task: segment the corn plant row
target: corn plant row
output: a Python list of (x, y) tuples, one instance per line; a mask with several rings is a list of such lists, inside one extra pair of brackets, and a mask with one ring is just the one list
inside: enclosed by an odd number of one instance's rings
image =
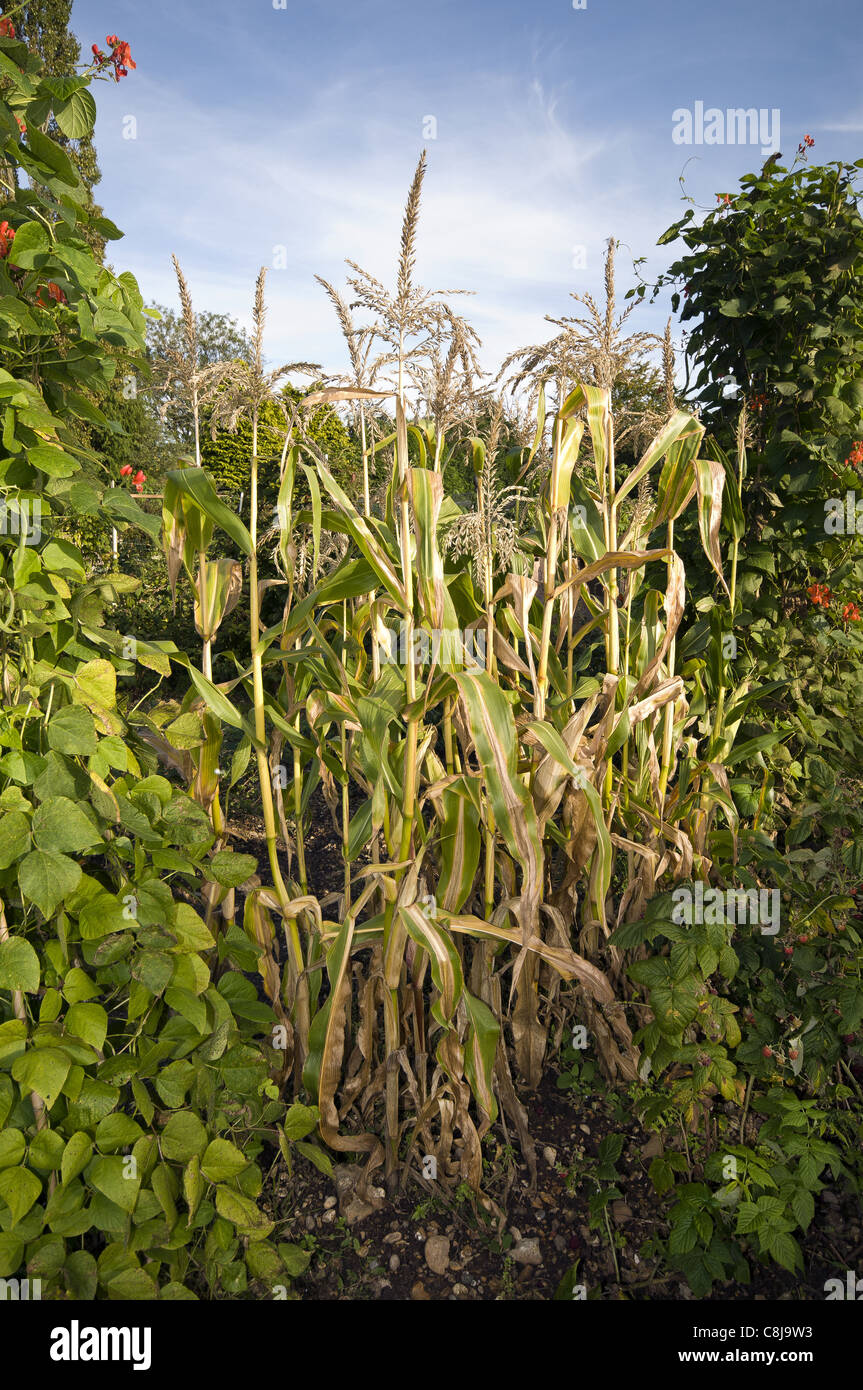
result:
[[(659, 886), (710, 873), (712, 834), (735, 832), (735, 813), (724, 768), (747, 692), (727, 689), (721, 637), (733, 621), (744, 443), (734, 464), (705, 442), (703, 426), (673, 402), (624, 477), (618, 464), (611, 382), (539, 372), (532, 440), (521, 452), (522, 476), (540, 474), (538, 496), (512, 489), (520, 518), (515, 541), (502, 556), (494, 535), (500, 412), (464, 445), (476, 478), (476, 512), (470, 514), (445, 493), (445, 469), (455, 450), (445, 403), (473, 369), (471, 332), (444, 300), (414, 284), (414, 243), (424, 162), (409, 195), (395, 292), (353, 266), (352, 293), (376, 318), (372, 329), (357, 329), (342, 295), (325, 283), (351, 348), (352, 376), (310, 392), (297, 410), (277, 389), (286, 371), (320, 370), (303, 362), (270, 374), (263, 367), (264, 271), (257, 280), (254, 361), (197, 373), (192, 337), (186, 381), (195, 405), (208, 398), (216, 425), (252, 422), (250, 526), (221, 505), (198, 457), (171, 475), (164, 496), (164, 544), (172, 587), (183, 569), (195, 589), (200, 661), (187, 660), (191, 682), (186, 708), (199, 714), (202, 729), (187, 756), (188, 783), (226, 844), (217, 766), (223, 724), (241, 732), (229, 778), (235, 782), (253, 757), (257, 768), (270, 874), (244, 883), (243, 926), (257, 949), (262, 986), (276, 1011), (284, 1050), (273, 1055), (285, 1089), (319, 1106), (321, 1137), (332, 1150), (363, 1156), (393, 1184), (433, 1154), (440, 1179), (481, 1187), (483, 1137), (502, 1109), (533, 1166), (533, 1148), (518, 1088), (538, 1086), (546, 1062), (574, 1017), (587, 1025), (607, 1080), (634, 1080), (641, 1064), (629, 1023), (623, 952), (609, 939), (616, 927), (639, 918)], [(694, 503), (701, 543), (727, 603), (716, 607), (708, 662), (689, 680), (677, 666), (676, 639), (686, 607), (686, 577), (673, 528)], [(268, 400), (285, 414), (273, 550), (280, 578), (260, 581), (258, 422)], [(364, 452), (360, 504), (343, 489), (304, 426), (309, 409), (350, 409)], [(319, 900), (310, 892), (305, 851), (309, 797), (320, 782), (334, 816), (345, 868), (341, 890)], [(249, 660), (229, 682), (212, 683), (212, 642), (248, 583)], [(226, 932), (236, 916), (236, 890), (209, 885), (208, 922)], [(732, 579), (727, 588), (719, 537), (724, 503), (731, 513)], [(453, 561), (449, 541), (471, 521), (472, 563)], [(277, 589), (282, 614), (266, 628), (261, 618), (267, 587)], [(423, 371), (430, 410), (417, 416), (409, 389)], [(218, 529), (243, 560), (207, 556)], [(369, 478), (389, 459), (385, 486), (374, 500)], [(388, 411), (393, 432), (376, 439), (373, 421)], [(181, 296), (191, 334), (195, 317), (181, 276)], [(323, 563), (327, 538), (335, 537), (336, 563)], [(312, 558), (299, 564), (300, 537)]]

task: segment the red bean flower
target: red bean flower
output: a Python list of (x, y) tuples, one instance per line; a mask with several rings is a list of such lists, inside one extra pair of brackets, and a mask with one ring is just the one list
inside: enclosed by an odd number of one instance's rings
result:
[(852, 449), (849, 456), (845, 461), (846, 465), (859, 466), (863, 461), (863, 440), (853, 441)]
[(12, 39), (16, 38), (16, 32), (12, 20), (5, 16), (0, 17), (0, 36)]
[(131, 57), (130, 46), (128, 42), (121, 40), (116, 34), (107, 36), (105, 41), (111, 51), (108, 55), (94, 43), (92, 49), (95, 64), (99, 69), (104, 68), (108, 63), (113, 64), (115, 81), (119, 82), (122, 77), (127, 76), (130, 68), (134, 69), (137, 65)]
[(143, 471), (139, 470), (134, 476), (133, 483), (135, 488), (138, 493), (142, 492), (143, 484), (146, 480), (146, 475)]
[(845, 623), (850, 621), (857, 622), (861, 620), (861, 615), (857, 605), (853, 602), (848, 602), (843, 609), (842, 616)]
[(112, 50), (109, 60), (114, 63), (115, 80), (119, 82), (120, 78), (127, 75), (129, 68), (135, 69), (137, 64), (131, 58), (130, 46), (128, 42), (120, 40), (117, 35), (106, 36), (106, 43)]
[(131, 465), (126, 464), (121, 467), (120, 472), (121, 477), (129, 476), (132, 472), (132, 468)]
[(15, 237), (15, 230), (9, 225), (8, 221), (5, 220), (0, 223), (0, 258), (6, 258), (8, 255)]
[(828, 608), (831, 596), (830, 591), (827, 585), (816, 582), (809, 586), (807, 592), (813, 605)]
[(39, 287), (36, 298), (36, 303), (39, 307), (46, 308), (50, 307), (42, 298), (42, 289), (46, 288), (50, 300), (58, 304), (66, 303), (67, 299), (65, 294), (59, 286), (54, 281), (49, 281), (46, 287)]

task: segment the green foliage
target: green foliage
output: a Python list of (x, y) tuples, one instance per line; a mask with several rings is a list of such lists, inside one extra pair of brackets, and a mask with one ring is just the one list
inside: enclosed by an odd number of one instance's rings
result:
[[(747, 713), (781, 731), (785, 747), (770, 757), (769, 812), (777, 806), (773, 784), (783, 784), (798, 819), (802, 803), (818, 801), (818, 790), (799, 772), (810, 753), (859, 761), (863, 752), (863, 703), (860, 698), (858, 604), (863, 588), (863, 564), (856, 538), (856, 501), (859, 478), (852, 446), (863, 437), (863, 221), (859, 209), (859, 174), (863, 161), (785, 168), (769, 161), (760, 173), (743, 176), (739, 190), (697, 223), (692, 209), (660, 239), (664, 243), (680, 238), (688, 249), (657, 284), (685, 285), (685, 298), (676, 292), (671, 301), (690, 330), (686, 352), (697, 369), (693, 388), (710, 431), (729, 450), (740, 428), (739, 413), (744, 406), (749, 467), (741, 498), (743, 527), (733, 632), (739, 649), (733, 660), (737, 680), (751, 684), (769, 675), (790, 698), (755, 699)], [(709, 580), (696, 576), (703, 614), (710, 609)], [(727, 378), (732, 377), (739, 393), (728, 394)]]
[(296, 1101), (288, 1110), (282, 1123), (278, 1128), (280, 1149), (290, 1175), (292, 1170), (294, 1151), (308, 1160), (321, 1172), (331, 1178), (333, 1174), (332, 1162), (328, 1154), (317, 1145), (309, 1141), (308, 1137), (318, 1126), (320, 1119), (320, 1112), (316, 1106), (307, 1106)]
[(804, 1271), (803, 1256), (796, 1233), (806, 1234), (815, 1214), (815, 1197), (824, 1188), (827, 1169), (835, 1181), (851, 1175), (842, 1158), (842, 1146), (850, 1137), (847, 1124), (839, 1129), (827, 1110), (776, 1085), (754, 1101), (755, 1109), (766, 1117), (760, 1127), (756, 1149), (723, 1138), (704, 1163), (704, 1182), (685, 1182), (674, 1188), (675, 1175), (684, 1172), (688, 1166), (682, 1156), (670, 1148), (652, 1160), (650, 1174), (660, 1196), (673, 1188), (673, 1202), (669, 1211), (668, 1260), (685, 1278), (696, 1297), (707, 1297), (715, 1282), (732, 1278), (747, 1284), (750, 1278), (749, 1259), (770, 1260), (793, 1274)]
[[(80, 60), (80, 44), (69, 28), (73, 0), (31, 0), (14, 19), (20, 37), (40, 62), (40, 69), (45, 78), (67, 80)], [(86, 85), (70, 95), (70, 103), (51, 111), (47, 132), (56, 143), (66, 150), (89, 194), (87, 209), (97, 218), (103, 210), (93, 202), (92, 192), (101, 177), (90, 125), (88, 107), (92, 99)], [(98, 258), (102, 261), (106, 239), (93, 224), (84, 229), (84, 234)], [(76, 109), (74, 123), (71, 114), (73, 105), (85, 108), (82, 116)]]
[[(120, 635), (105, 625), (105, 609), (139, 582), (123, 575), (88, 578), (79, 548), (66, 537), (101, 515), (149, 528), (134, 500), (107, 486), (97, 450), (82, 441), (91, 427), (100, 443), (110, 427), (96, 406), (118, 375), (139, 370), (144, 343), (143, 305), (134, 278), (101, 268), (85, 234), (99, 225), (82, 184), (51, 137), (31, 138), (55, 97), (35, 58), (17, 41), (0, 41), (16, 72), (0, 106), (4, 156), (27, 170), (33, 181), (0, 208), (17, 233), (11, 253), (0, 267), (3, 433), (0, 469), (6, 505), (40, 521), (25, 538), (5, 527), (0, 543), (2, 709), (0, 735), (0, 1275), (40, 1276), (49, 1298), (190, 1298), (207, 1291), (237, 1292), (252, 1277), (270, 1288), (289, 1279), (288, 1266), (256, 1201), (262, 1184), (258, 1130), (285, 1114), (268, 1074), (278, 1059), (261, 1041), (274, 1020), (240, 972), (256, 954), (244, 933), (228, 933), (218, 942), (189, 899), (202, 882), (214, 837), (209, 818), (188, 794), (154, 771), (155, 758), (138, 736), (126, 689), (137, 668)], [(143, 645), (138, 660), (167, 668), (166, 653)], [(33, 300), (50, 281), (63, 292), (41, 308)], [(28, 125), (28, 148), (19, 142), (13, 111)]]
[[(220, 428), (213, 439), (208, 428), (209, 412), (204, 410), (201, 451), (203, 465), (211, 475), (218, 491), (234, 496), (249, 495), (252, 427), (248, 418), (240, 418), (235, 431)], [(330, 409), (322, 407), (311, 412), (304, 424), (309, 438), (328, 460), (336, 478), (348, 489), (355, 490), (361, 485), (361, 458), (359, 446), (336, 414)], [(259, 485), (262, 510), (274, 512), (279, 488), (279, 463), (284, 449), (286, 424), (284, 416), (275, 404), (268, 402), (262, 408), (258, 431), (258, 448), (260, 459)], [(304, 393), (288, 385), (281, 392), (289, 406), (296, 406)]]
[[(685, 284), (687, 293), (681, 320), (693, 323), (686, 350), (700, 364), (694, 385), (712, 426), (734, 420), (735, 404), (725, 393), (730, 376), (762, 418), (765, 437), (772, 441), (766, 455), (774, 477), (787, 473), (793, 498), (812, 484), (814, 464), (841, 464), (861, 417), (860, 383), (863, 352), (859, 274), (863, 260), (863, 227), (856, 186), (863, 161), (786, 169), (774, 164), (740, 179), (740, 191), (696, 224), (691, 210), (660, 239), (661, 244), (680, 237), (690, 250), (671, 266), (666, 279)], [(679, 292), (671, 301), (676, 312), (680, 303)]]

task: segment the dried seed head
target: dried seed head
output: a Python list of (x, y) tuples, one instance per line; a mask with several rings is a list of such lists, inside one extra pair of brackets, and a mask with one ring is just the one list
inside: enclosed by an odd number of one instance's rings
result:
[(670, 419), (676, 408), (674, 373), (675, 360), (671, 332), (671, 317), (667, 321), (663, 342), (662, 355), (663, 375), (665, 390), (666, 410)]
[(197, 368), (198, 352), (197, 325), (189, 289), (176, 255), (171, 255), (177, 279), (182, 313), (182, 318), (189, 361)]

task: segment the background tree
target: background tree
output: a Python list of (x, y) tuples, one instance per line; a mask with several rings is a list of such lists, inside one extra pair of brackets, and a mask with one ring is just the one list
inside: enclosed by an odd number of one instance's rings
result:
[[(251, 425), (248, 420), (240, 419), (235, 430), (217, 429), (214, 439), (209, 427), (212, 410), (204, 407), (201, 448), (202, 465), (210, 471), (218, 490), (248, 496)], [(346, 488), (362, 490), (362, 465), (360, 444), (354, 433), (332, 409), (322, 406), (303, 419), (306, 433), (328, 459), (331, 469)], [(262, 406), (258, 435), (260, 466), (260, 494), (262, 508), (275, 506), (279, 484), (279, 460), (283, 450), (285, 434), (284, 416), (274, 403)], [(300, 401), (304, 392), (288, 384), (280, 392), (286, 400), (295, 404)]]
[[(153, 379), (148, 395), (161, 420), (163, 437), (174, 441), (186, 451), (194, 448), (194, 424), (192, 408), (182, 393), (174, 390), (172, 384), (165, 379), (166, 369), (171, 361), (186, 354), (186, 340), (182, 316), (169, 308), (153, 303), (147, 309), (153, 316), (149, 321), (147, 331), (147, 356), (153, 367)], [(253, 349), (250, 337), (234, 317), (224, 313), (201, 311), (195, 313), (199, 370), (234, 360), (250, 361)]]

